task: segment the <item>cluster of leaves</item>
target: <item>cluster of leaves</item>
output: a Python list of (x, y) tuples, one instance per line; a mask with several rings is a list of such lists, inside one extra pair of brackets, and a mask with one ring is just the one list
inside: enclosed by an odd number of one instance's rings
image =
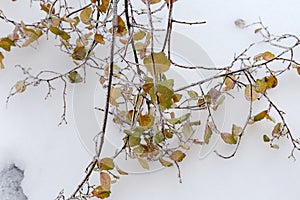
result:
[[(172, 17), (173, 5), (177, 0), (152, 0), (130, 1), (91, 0), (82, 7), (78, 8), (72, 8), (64, 0), (39, 1), (41, 11), (46, 15), (43, 19), (31, 24), (11, 20), (1, 12), (0, 18), (14, 25), (12, 33), (0, 39), (0, 46), (6, 53), (0, 52), (0, 69), (4, 68), (4, 55), (14, 48), (24, 48), (31, 46), (44, 37), (55, 37), (59, 43), (59, 48), (68, 55), (74, 64), (64, 74), (49, 70), (33, 75), (29, 69), (18, 66), (27, 77), (17, 82), (12, 89), (8, 99), (16, 94), (25, 92), (28, 87), (39, 86), (42, 82), (49, 87), (48, 97), (54, 89), (51, 83), (61, 80), (64, 86), (62, 93), (64, 105), (62, 121), (66, 121), (66, 87), (70, 84), (76, 84), (83, 83), (87, 77), (85, 71), (89, 69), (96, 69), (99, 76), (99, 82), (107, 92), (107, 100), (104, 108), (100, 108), (104, 119), (101, 132), (97, 135), (100, 139), (95, 144), (97, 149), (94, 160), (90, 164), (84, 179), (69, 199), (85, 199), (91, 197), (96, 197), (102, 199), (109, 197), (111, 193), (111, 184), (117, 181), (120, 175), (127, 175), (128, 173), (118, 168), (114, 159), (121, 154), (138, 161), (143, 169), (150, 170), (150, 162), (158, 162), (165, 167), (176, 165), (180, 173), (179, 163), (183, 161), (191, 145), (208, 145), (211, 141), (212, 135), (216, 133), (227, 145), (235, 145), (235, 150), (230, 156), (224, 156), (217, 152), (220, 157), (229, 158), (235, 155), (247, 127), (266, 119), (275, 124), (269, 134), (263, 134), (263, 141), (269, 143), (272, 148), (279, 149), (276, 141), (282, 138), (288, 138), (294, 146), (290, 155), (294, 158), (294, 150), (300, 150), (300, 141), (294, 138), (285, 120), (283, 113), (267, 94), (278, 85), (278, 77), (285, 72), (294, 68), (300, 75), (300, 64), (294, 60), (294, 49), (300, 45), (300, 40), (296, 36), (287, 34), (280, 36), (272, 35), (261, 22), (254, 23), (253, 26), (258, 26), (254, 32), (262, 37), (264, 43), (268, 44), (270, 49), (276, 48), (279, 53), (275, 54), (269, 51), (262, 52), (254, 56), (247, 55), (249, 51), (255, 44), (251, 45), (235, 58), (229, 66), (222, 67), (202, 66), (185, 66), (174, 61), (170, 50), (172, 23), (189, 24), (200, 24), (204, 22), (192, 22), (178, 21)], [(244, 91), (244, 101), (249, 102), (249, 110), (247, 119), (243, 125), (232, 124), (231, 131), (223, 131), (216, 125), (213, 114), (221, 107), (227, 96), (231, 97), (234, 92)], [(109, 114), (113, 116), (113, 121), (122, 131), (123, 147), (114, 155), (109, 158), (100, 158)], [(212, 76), (174, 89), (175, 81), (168, 73), (171, 68), (182, 68), (192, 71), (210, 70), (216, 73)], [(158, 12), (168, 12), (166, 34), (162, 47), (156, 47), (154, 34), (155, 30), (152, 17)], [(254, 102), (262, 102), (262, 98), (266, 100), (266, 109), (253, 115)], [(111, 49), (110, 55), (104, 58), (96, 49), (100, 46)], [(100, 183), (90, 184), (89, 179), (92, 173), (100, 176)], [(193, 116), (197, 113), (207, 117), (204, 124)], [(238, 20), (234, 23), (241, 28), (248, 27), (243, 20)], [(292, 40), (292, 46), (284, 46), (281, 42), (287, 40)], [(144, 23), (136, 23), (145, 16), (149, 21)], [(280, 62), (282, 68), (274, 69), (273, 65)], [(196, 134), (202, 125), (204, 130), (200, 136)], [(83, 192), (84, 185), (88, 186), (87, 192)], [(135, 5), (141, 2), (142, 9)], [(65, 199), (63, 194), (60, 199)]]

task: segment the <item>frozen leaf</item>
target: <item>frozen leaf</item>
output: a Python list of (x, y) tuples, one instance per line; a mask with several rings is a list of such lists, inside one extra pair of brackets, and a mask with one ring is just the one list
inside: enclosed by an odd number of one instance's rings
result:
[(207, 122), (205, 129), (204, 136), (204, 142), (205, 144), (209, 144), (209, 141), (212, 135), (212, 131), (209, 125), (208, 124)]
[(275, 55), (272, 53), (268, 51), (264, 52), (262, 55), (262, 59), (266, 61), (269, 61), (275, 58)]
[(124, 171), (117, 166), (116, 165), (116, 169), (120, 175), (128, 175), (128, 173)]
[(76, 46), (73, 51), (72, 56), (73, 59), (76, 60), (82, 60), (86, 58), (87, 52), (86, 48), (83, 46)]
[(69, 34), (64, 31), (59, 29), (59, 28), (52, 26), (50, 26), (49, 30), (54, 34), (59, 36), (60, 37), (64, 40), (69, 40), (71, 38)]
[(263, 111), (254, 116), (254, 122), (260, 121), (265, 118), (268, 113), (268, 111), (266, 110)]
[(185, 114), (178, 118), (168, 119), (167, 120), (168, 122), (174, 125), (176, 124), (180, 124), (189, 119), (189, 118), (191, 114), (190, 113), (186, 113), (188, 114)]
[(262, 60), (262, 55), (264, 54), (261, 53), (253, 57), (253, 60), (257, 62), (258, 61)]
[(111, 183), (111, 178), (109, 174), (105, 172), (100, 172), (100, 182), (103, 190), (106, 191), (110, 191)]
[(0, 51), (0, 69), (4, 69), (5, 68), (3, 62), (4, 56)]
[(237, 140), (235, 136), (233, 134), (229, 133), (221, 133), (221, 137), (225, 143), (230, 144), (237, 144)]
[(98, 166), (100, 170), (113, 170), (115, 166), (113, 160), (114, 159), (108, 158), (103, 158), (98, 162)]
[(150, 127), (151, 125), (152, 127), (153, 121), (153, 117), (149, 115), (145, 114), (147, 115), (143, 115), (141, 113), (138, 119), (138, 123), (139, 121), (140, 126), (146, 129)]
[(173, 154), (170, 155), (170, 159), (176, 162), (180, 162), (185, 158), (186, 154), (179, 150), (177, 150), (171, 153)]
[(35, 41), (42, 35), (42, 31), (39, 29), (35, 30), (30, 28), (27, 28), (23, 22), (21, 22), (22, 30), (22, 31), (24, 34), (28, 39), (23, 43), (22, 47), (26, 47), (31, 44), (31, 43)]
[(250, 100), (254, 101), (258, 99), (259, 95), (255, 90), (253, 86), (249, 85), (247, 85), (244, 92), (246, 100), (250, 101)]
[(162, 166), (166, 167), (170, 167), (173, 166), (173, 163), (170, 162), (165, 160), (166, 159), (164, 159), (160, 157), (159, 160), (162, 165)]
[(92, 191), (92, 195), (98, 198), (103, 199), (107, 198), (109, 197), (111, 192), (110, 191), (106, 191), (101, 187), (103, 186), (99, 186), (97, 187)]
[(105, 42), (102, 35), (100, 34), (95, 34), (94, 39), (96, 42), (101, 44), (105, 44)]
[[(149, 4), (156, 4), (162, 1), (160, 0), (149, 0)], [(142, 0), (143, 3), (146, 4), (148, 3), (145, 1), (148, 1), (148, 0)]]
[(246, 22), (242, 19), (239, 19), (235, 20), (234, 24), (239, 28), (244, 28), (246, 26)]
[(232, 127), (232, 133), (234, 136), (238, 136), (242, 134), (242, 127), (236, 126), (238, 125), (233, 124)]
[(264, 93), (267, 89), (268, 85), (266, 81), (264, 80), (266, 79), (257, 79), (254, 86), (256, 92), (260, 93)]
[(184, 137), (186, 140), (190, 139), (191, 135), (192, 137), (193, 131), (193, 130), (190, 124), (184, 124), (182, 128), (182, 133)]
[(71, 83), (79, 83), (83, 81), (83, 80), (80, 74), (76, 71), (73, 71), (69, 73), (68, 77)]
[(106, 12), (109, 6), (110, 2), (110, 0), (101, 0), (101, 4), (98, 6), (98, 10), (103, 13), (107, 13)]
[(198, 96), (199, 96), (197, 92), (192, 90), (188, 90), (190, 91), (187, 91), (189, 96), (192, 100), (197, 100)]
[(139, 163), (144, 169), (149, 170), (150, 168), (148, 161), (146, 161), (146, 160), (141, 158), (137, 158)]
[(268, 76), (270, 77), (265, 77), (265, 81), (267, 84), (267, 88), (275, 88), (277, 86), (278, 82), (277, 78), (275, 77), (277, 76)]
[(16, 92), (21, 93), (23, 93), (26, 89), (26, 84), (24, 80), (20, 80), (22, 81), (18, 81), (15, 86)]
[(156, 132), (153, 138), (153, 142), (157, 144), (158, 144), (164, 141), (165, 140), (165, 136), (162, 132), (158, 131), (159, 132)]
[(83, 9), (80, 14), (80, 18), (82, 22), (83, 23), (87, 25), (89, 25), (91, 21), (92, 12), (92, 8), (90, 7), (86, 7), (88, 8)]
[(236, 77), (233, 75), (229, 75), (231, 76), (228, 76), (224, 79), (225, 89), (223, 90), (228, 91), (234, 88), (236, 80)]
[(132, 36), (133, 40), (137, 41), (138, 40), (142, 40), (146, 35), (147, 34), (143, 31), (140, 31), (138, 32), (132, 35), (134, 36), (133, 37)]
[[(169, 70), (170, 66), (171, 66), (171, 62), (170, 61), (167, 57), (164, 52), (160, 52), (158, 53), (153, 53), (153, 54), (148, 56), (144, 58), (144, 61), (143, 61), (146, 68), (152, 75), (154, 75), (153, 70), (153, 64), (155, 69), (156, 75), (163, 73)], [(153, 57), (153, 61), (152, 59)], [(154, 64), (153, 62), (154, 60)]]
[(266, 142), (270, 142), (271, 141), (269, 137), (267, 135), (263, 135), (263, 141)]
[(14, 42), (10, 39), (7, 37), (5, 38), (1, 38), (0, 41), (0, 47), (7, 51), (10, 51), (11, 50), (11, 46), (16, 46)]

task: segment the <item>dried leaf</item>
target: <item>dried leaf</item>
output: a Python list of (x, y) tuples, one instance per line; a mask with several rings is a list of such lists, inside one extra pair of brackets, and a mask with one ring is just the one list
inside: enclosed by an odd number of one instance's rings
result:
[(184, 137), (186, 140), (190, 139), (193, 134), (193, 130), (190, 124), (184, 124), (182, 128), (182, 133)]
[(209, 141), (212, 135), (212, 131), (209, 125), (208, 124), (207, 122), (205, 129), (204, 136), (204, 142), (205, 144), (209, 144)]
[(115, 166), (113, 160), (114, 159), (108, 158), (103, 158), (98, 162), (98, 166), (100, 170), (113, 170)]
[(224, 91), (228, 91), (234, 88), (236, 80), (236, 77), (234, 75), (230, 75), (230, 76), (225, 77), (224, 82), (225, 86)]
[(268, 83), (264, 80), (266, 79), (257, 79), (254, 86), (256, 92), (261, 93), (267, 92), (266, 91), (268, 87)]
[(278, 82), (277, 78), (275, 77), (277, 76), (268, 76), (270, 77), (265, 77), (265, 82), (267, 83), (267, 87), (268, 89), (273, 88), (275, 88), (277, 86)]
[(242, 134), (242, 129), (243, 131), (242, 127), (236, 126), (238, 125), (233, 124), (232, 127), (232, 133), (234, 136), (238, 136)]
[(98, 10), (103, 13), (107, 13), (106, 12), (109, 6), (110, 2), (110, 0), (101, 0), (101, 4), (98, 6)]
[(174, 103), (176, 103), (180, 101), (182, 97), (182, 94), (173, 94), (172, 99)]
[(4, 55), (3, 56), (2, 52), (0, 52), (0, 70), (5, 68), (3, 63)]
[(266, 61), (269, 61), (275, 58), (275, 55), (272, 53), (268, 51), (264, 52), (262, 55), (262, 59)]
[(71, 38), (69, 34), (64, 31), (59, 29), (59, 28), (52, 26), (50, 26), (49, 30), (54, 34), (59, 36), (60, 37), (64, 40), (69, 40)]
[(170, 159), (176, 162), (181, 162), (186, 156), (186, 154), (179, 150), (177, 150), (171, 153), (173, 154), (170, 155)]
[(256, 34), (257, 33), (261, 31), (262, 29), (263, 28), (259, 28), (255, 29), (254, 33)]
[(0, 41), (0, 47), (7, 51), (10, 51), (11, 50), (11, 46), (16, 46), (15, 44), (10, 38), (6, 37), (7, 38), (1, 38)]
[(282, 123), (277, 123), (274, 127), (272, 132), (272, 136), (275, 137), (279, 135), (280, 135), (280, 134), (282, 130)]
[(103, 186), (99, 186), (97, 187), (92, 191), (92, 195), (93, 195), (98, 198), (103, 199), (107, 198), (109, 197), (111, 192), (110, 191), (106, 191), (101, 187)]
[(221, 137), (225, 143), (230, 144), (237, 144), (237, 140), (235, 136), (233, 134), (229, 133), (221, 133)]
[(132, 37), (134, 41), (135, 39), (135, 41), (142, 40), (146, 35), (146, 33), (144, 31), (140, 31), (138, 32), (132, 35), (134, 36)]
[[(50, 9), (52, 5), (50, 3), (46, 4), (43, 4), (41, 1), (40, 5), (40, 9), (44, 11), (48, 14), (50, 14)], [(51, 14), (55, 14), (55, 8), (52, 8), (51, 13)]]
[(111, 178), (109, 174), (105, 172), (100, 172), (100, 182), (103, 190), (106, 191), (110, 191), (111, 183)]
[(86, 58), (87, 52), (86, 48), (83, 46), (76, 46), (73, 51), (72, 56), (73, 59), (76, 60), (82, 60)]
[(80, 14), (80, 18), (82, 22), (83, 23), (87, 25), (90, 25), (91, 21), (92, 13), (92, 8), (90, 7), (86, 7), (88, 8), (83, 9)]
[(116, 169), (120, 175), (128, 175), (128, 173), (124, 171), (117, 166), (116, 165)]
[(71, 83), (79, 83), (83, 81), (83, 80), (80, 74), (76, 71), (73, 71), (69, 73), (68, 77)]
[(147, 115), (144, 115), (140, 114), (138, 120), (139, 123), (141, 127), (146, 128), (146, 129), (150, 127), (151, 125), (152, 127), (153, 121), (153, 117), (149, 115), (145, 114)]
[(260, 121), (266, 117), (268, 113), (268, 110), (265, 110), (261, 112), (254, 116), (254, 122)]
[(26, 89), (26, 84), (24, 80), (20, 80), (22, 81), (18, 81), (15, 86), (16, 92), (21, 93), (23, 93)]
[(159, 160), (162, 165), (162, 166), (166, 167), (170, 167), (173, 166), (173, 163), (170, 162), (165, 160), (166, 159), (164, 159), (160, 157)]
[[(170, 66), (171, 66), (171, 62), (170, 61), (167, 57), (164, 52), (161, 52), (157, 53), (153, 53), (153, 54), (146, 57), (145, 57), (143, 62), (147, 70), (153, 75), (154, 75), (153, 70), (153, 66), (155, 69), (156, 76), (157, 74), (163, 73), (169, 70)], [(152, 59), (153, 57), (153, 61)], [(154, 60), (154, 64), (153, 62)]]
[[(127, 34), (126, 24), (125, 23), (121, 17), (122, 16), (118, 16), (117, 21), (118, 24), (116, 32), (116, 36), (117, 36), (121, 37)], [(114, 32), (113, 31), (113, 27), (109, 29), (110, 33)]]
[(105, 44), (105, 42), (102, 35), (100, 34), (95, 34), (94, 39), (96, 42), (101, 44)]
[(149, 170), (150, 170), (150, 167), (148, 161), (146, 161), (146, 160), (141, 158), (137, 158), (139, 163), (144, 169)]
[(27, 38), (28, 36), (28, 39), (23, 43), (22, 47), (26, 47), (31, 44), (31, 43), (35, 41), (40, 37), (41, 37), (42, 33), (43, 32), (39, 29), (35, 30), (30, 28), (27, 28), (23, 22), (21, 22), (22, 30), (22, 31)]
[(254, 101), (258, 99), (259, 95), (255, 90), (253, 86), (249, 85), (247, 85), (245, 89), (244, 93), (246, 100), (250, 101), (250, 100)]
[(180, 117), (171, 119), (167, 119), (167, 121), (173, 125), (178, 124), (180, 124), (189, 119), (191, 114), (190, 113), (186, 113), (188, 114), (185, 114)]
[(121, 92), (122, 92), (121, 88), (112, 87), (110, 93), (110, 100), (109, 100), (111, 105), (118, 107), (119, 105), (116, 101), (120, 96), (121, 98)]
[(272, 143), (271, 148), (275, 149), (279, 149), (280, 148), (278, 144), (273, 144)]
[(129, 135), (129, 141), (128, 142), (130, 147), (134, 147), (138, 145), (140, 145), (141, 139), (141, 138), (135, 135), (131, 135), (130, 137)]

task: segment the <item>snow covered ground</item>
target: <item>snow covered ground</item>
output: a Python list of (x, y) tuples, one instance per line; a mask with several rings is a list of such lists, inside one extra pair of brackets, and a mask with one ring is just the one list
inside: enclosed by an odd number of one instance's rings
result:
[[(3, 193), (10, 193), (9, 189), (2, 190), (7, 184), (14, 187), (15, 182), (7, 177), (13, 176), (12, 171), (7, 171), (12, 163), (24, 172), (24, 178), (21, 184), (24, 193), (29, 200), (54, 199), (63, 188), (67, 194), (72, 192), (83, 176), (85, 167), (92, 158), (81, 143), (75, 128), (71, 103), (72, 88), (68, 88), (68, 125), (58, 126), (62, 109), (62, 102), (59, 83), (56, 85), (58, 89), (53, 93), (53, 97), (45, 101), (46, 87), (30, 89), (23, 94), (14, 97), (6, 108), (6, 98), (11, 86), (21, 79), (23, 75), (13, 66), (21, 63), (25, 66), (30, 67), (36, 72), (50, 66), (55, 66), (57, 70), (63, 70), (70, 64), (48, 41), (41, 41), (39, 49), (29, 48), (25, 51), (15, 50), (12, 55), (5, 57), (6, 69), (0, 72), (0, 200), (7, 200)], [(141, 198), (145, 200), (156, 199), (203, 199), (218, 200), (241, 199), (245, 200), (260, 199), (299, 199), (298, 184), (300, 176), (300, 170), (299, 153), (297, 162), (287, 159), (291, 146), (284, 146), (278, 151), (269, 149), (261, 140), (261, 132), (265, 127), (251, 128), (244, 141), (237, 156), (230, 160), (223, 160), (212, 154), (204, 160), (198, 160), (195, 152), (182, 165), (183, 184), (178, 184), (176, 168), (159, 171), (155, 173), (123, 177), (113, 188), (111, 199), (127, 199), (136, 200)], [(216, 65), (226, 64), (232, 60), (234, 53), (239, 52), (258, 39), (253, 33), (252, 29), (241, 30), (236, 28), (233, 23), (237, 18), (242, 18), (249, 22), (257, 21), (260, 16), (264, 23), (275, 33), (292, 33), (300, 36), (299, 17), (299, 8), (300, 4), (298, 0), (288, 0), (284, 1), (274, 0), (246, 0), (242, 1), (234, 0), (227, 1), (219, 0), (177, 0), (175, 8), (175, 16), (181, 20), (205, 20), (209, 23), (195, 28), (176, 26), (175, 30), (186, 35), (204, 48)], [(280, 93), (277, 97), (277, 101), (286, 112), (289, 123), (295, 133), (299, 132), (298, 117), (300, 110), (298, 104), (300, 78), (293, 73), (288, 79), (280, 82)], [(30, 21), (39, 14), (29, 11), (30, 0), (27, 1), (0, 1), (0, 9), (12, 18)], [(8, 33), (12, 27), (5, 26), (0, 22), (1, 36)], [(17, 175), (13, 178), (18, 182), (22, 181), (22, 172), (16, 171)], [(229, 107), (229, 113), (239, 113), (238, 108)], [(26, 197), (21, 195), (19, 199), (17, 195), (15, 200), (22, 200)], [(156, 197), (148, 195), (150, 189)], [(294, 55), (300, 60), (299, 51)], [(9, 200), (14, 200), (12, 196)]]

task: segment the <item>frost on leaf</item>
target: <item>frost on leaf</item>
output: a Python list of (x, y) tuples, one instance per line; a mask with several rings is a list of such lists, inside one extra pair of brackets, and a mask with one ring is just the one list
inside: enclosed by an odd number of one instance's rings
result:
[(152, 75), (154, 75), (153, 68), (154, 67), (156, 75), (163, 73), (169, 70), (170, 66), (171, 66), (171, 62), (170, 61), (167, 57), (164, 52), (160, 52), (158, 53), (152, 53), (152, 55), (150, 55), (144, 58), (144, 61), (143, 61), (146, 68)]
[(26, 84), (24, 80), (20, 80), (22, 81), (18, 81), (15, 86), (16, 92), (21, 93), (23, 93), (26, 89)]
[(0, 69), (4, 69), (5, 68), (3, 62), (4, 56), (0, 51)]
[(50, 26), (49, 30), (54, 34), (60, 37), (61, 37), (61, 39), (65, 40), (69, 40), (71, 38), (69, 34), (64, 31), (59, 29), (59, 28), (52, 26)]
[(186, 154), (179, 150), (177, 150), (171, 153), (173, 154), (170, 155), (170, 159), (177, 162), (181, 162), (186, 156)]
[(98, 164), (98, 168), (101, 170), (110, 170), (114, 169), (115, 165), (112, 159), (110, 158), (103, 158), (96, 164)]
[(92, 12), (92, 8), (90, 7), (89, 7), (85, 8), (85, 9), (81, 11), (80, 16), (80, 18), (82, 22), (83, 23), (87, 25), (89, 25), (91, 21)]
[(71, 83), (79, 83), (83, 81), (83, 80), (80, 74), (76, 71), (73, 71), (69, 73), (68, 77)]
[(255, 90), (253, 86), (249, 85), (247, 85), (245, 89), (244, 93), (246, 100), (250, 101), (254, 101), (258, 99), (259, 95)]
[(10, 51), (12, 46), (16, 46), (15, 44), (10, 38), (6, 37), (7, 38), (1, 38), (0, 41), (0, 47), (4, 49), (6, 51)]
[(235, 20), (234, 24), (239, 28), (243, 28), (247, 25), (246, 24), (245, 20), (241, 19), (236, 19), (238, 20)]
[(231, 133), (221, 133), (221, 137), (224, 142), (228, 144), (237, 144), (237, 141), (236, 136), (235, 136)]
[(109, 6), (110, 0), (101, 0), (101, 4), (98, 6), (98, 10), (103, 13), (107, 13), (106, 12)]

